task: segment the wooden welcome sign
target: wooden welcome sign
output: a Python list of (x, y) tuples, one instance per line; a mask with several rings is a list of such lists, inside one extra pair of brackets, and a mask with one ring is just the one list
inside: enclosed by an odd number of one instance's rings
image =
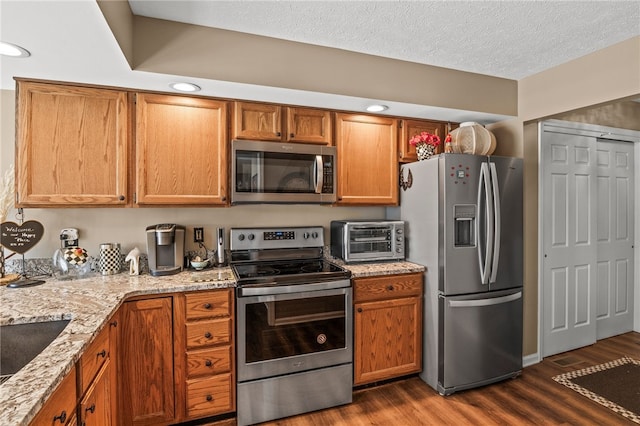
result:
[(29, 220), (20, 225), (13, 222), (3, 222), (0, 226), (0, 245), (16, 253), (23, 254), (35, 246), (40, 240), (44, 233), (44, 227), (39, 221)]

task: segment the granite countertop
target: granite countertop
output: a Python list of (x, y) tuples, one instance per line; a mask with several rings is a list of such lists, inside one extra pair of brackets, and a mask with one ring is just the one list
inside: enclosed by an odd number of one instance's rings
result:
[(130, 276), (125, 273), (108, 276), (95, 275), (87, 278), (64, 281), (52, 279), (39, 286), (12, 289), (5, 286), (0, 286), (0, 325), (50, 321), (66, 319), (70, 320), (69, 324), (55, 340), (41, 353), (12, 377), (0, 386), (0, 411), (3, 417), (2, 424), (13, 425), (27, 425), (80, 357), (85, 349), (93, 340), (126, 298), (133, 296), (235, 287), (236, 281), (229, 267), (193, 272), (186, 271), (172, 276), (155, 277), (148, 275)]
[[(127, 297), (234, 287), (236, 282), (230, 267), (195, 272), (187, 271), (171, 276), (156, 277), (148, 275), (130, 276), (125, 273), (108, 276), (93, 275), (87, 278), (65, 281), (51, 279), (39, 286), (14, 289), (0, 286), (0, 325), (50, 321), (68, 319), (70, 323), (55, 340), (33, 360), (12, 377), (0, 386), (0, 411), (3, 415), (3, 424), (27, 425), (58, 385), (79, 359), (85, 349), (93, 340)], [(425, 267), (409, 262), (387, 262), (356, 264), (346, 264), (338, 259), (332, 258), (330, 260), (350, 270), (353, 278), (417, 272), (423, 272)]]

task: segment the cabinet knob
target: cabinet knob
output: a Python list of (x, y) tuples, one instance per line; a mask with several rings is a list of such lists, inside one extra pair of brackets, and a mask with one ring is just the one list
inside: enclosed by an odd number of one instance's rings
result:
[(105, 349), (101, 350), (103, 351), (97, 353), (97, 356), (102, 356), (100, 357), (105, 358), (107, 353)]
[(211, 309), (212, 307), (213, 306), (209, 303), (206, 303), (203, 305), (205, 309)]
[(63, 410), (59, 416), (55, 416), (53, 419), (54, 423), (57, 421), (60, 421), (61, 425), (65, 423), (67, 418), (67, 414), (65, 410)]
[(118, 323), (117, 321), (114, 321), (110, 323), (110, 326), (115, 327), (117, 327)]
[(276, 136), (280, 137), (281, 136), (281, 132), (276, 132)]
[(357, 308), (357, 312), (361, 313), (363, 310), (362, 308)]
[(395, 290), (394, 289), (393, 285), (388, 285), (387, 288), (387, 290), (391, 291)]
[(86, 412), (94, 413), (95, 411), (95, 403), (85, 409)]
[(224, 201), (222, 202), (226, 201), (226, 197), (224, 196), (222, 196), (221, 199), (221, 201)]
[(212, 362), (212, 361), (208, 359), (205, 362), (205, 364), (207, 367), (211, 367), (213, 363)]
[(294, 138), (295, 134), (294, 133), (290, 133), (290, 138)]
[(205, 338), (209, 339), (213, 336), (212, 335), (210, 332), (206, 332), (204, 336), (205, 336)]
[(120, 195), (119, 198), (120, 201), (124, 201), (125, 200), (125, 196), (124, 195)]
[(207, 402), (208, 400), (209, 402), (213, 400), (213, 396), (211, 395), (207, 395), (206, 398)]

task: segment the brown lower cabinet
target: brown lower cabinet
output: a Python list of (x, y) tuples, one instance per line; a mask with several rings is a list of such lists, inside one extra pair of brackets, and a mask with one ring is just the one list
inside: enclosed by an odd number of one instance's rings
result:
[(118, 338), (119, 352), (118, 356), (119, 366), (118, 388), (120, 425), (159, 425), (171, 423), (175, 418), (175, 400), (173, 354), (173, 333), (172, 296), (166, 296), (125, 302), (121, 308)]
[(233, 289), (217, 289), (126, 301), (120, 311), (119, 338), (119, 371), (118, 380), (119, 418), (118, 425), (166, 425), (235, 411), (233, 331)]
[(354, 294), (354, 385), (361, 385), (393, 378), (422, 371), (422, 273), (359, 278), (353, 280)]

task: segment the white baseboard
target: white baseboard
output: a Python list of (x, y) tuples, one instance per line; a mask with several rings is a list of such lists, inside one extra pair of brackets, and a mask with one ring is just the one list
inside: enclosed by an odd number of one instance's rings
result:
[(534, 353), (523, 357), (523, 367), (527, 367), (538, 363), (542, 360), (541, 359), (538, 353)]

